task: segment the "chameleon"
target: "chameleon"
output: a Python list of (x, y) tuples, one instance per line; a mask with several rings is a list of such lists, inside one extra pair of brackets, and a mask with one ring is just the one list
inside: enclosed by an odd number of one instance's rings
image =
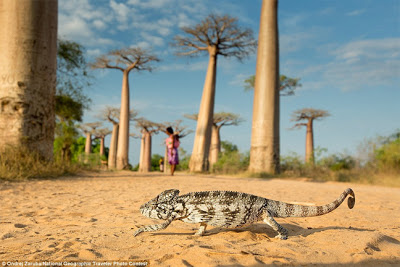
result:
[(195, 235), (200, 236), (204, 235), (207, 225), (225, 228), (235, 228), (245, 226), (259, 221), (263, 221), (275, 230), (279, 234), (275, 237), (284, 240), (288, 238), (288, 230), (276, 222), (274, 218), (295, 217), (307, 217), (324, 215), (338, 208), (349, 194), (348, 206), (351, 210), (355, 204), (355, 195), (352, 189), (348, 188), (335, 200), (328, 204), (321, 206), (308, 206), (293, 204), (272, 200), (254, 195), (240, 192), (230, 191), (212, 191), (192, 192), (179, 196), (179, 190), (175, 189), (166, 190), (140, 207), (141, 214), (152, 219), (164, 220), (165, 222), (158, 224), (150, 225), (139, 228), (134, 234), (134, 237), (144, 232), (150, 232), (162, 230), (166, 228), (175, 220), (180, 220), (187, 223), (200, 223), (200, 227)]

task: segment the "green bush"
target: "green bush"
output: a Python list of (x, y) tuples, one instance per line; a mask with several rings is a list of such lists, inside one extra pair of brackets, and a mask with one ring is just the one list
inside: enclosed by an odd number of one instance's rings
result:
[(381, 171), (400, 172), (400, 138), (397, 139), (384, 144), (380, 147), (375, 150), (374, 153), (376, 164), (378, 169)]
[(219, 156), (218, 160), (211, 168), (211, 172), (215, 173), (224, 174), (233, 174), (246, 171), (249, 165), (249, 153), (243, 154), (239, 152), (237, 146), (229, 142), (225, 141), (221, 141), (221, 152)]

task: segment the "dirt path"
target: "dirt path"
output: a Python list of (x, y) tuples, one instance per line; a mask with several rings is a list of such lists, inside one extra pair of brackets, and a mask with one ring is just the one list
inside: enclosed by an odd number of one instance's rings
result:
[[(266, 264), (286, 265), (314, 264), (325, 266), (353, 265), (364, 266), (378, 266), (400, 265), (400, 189), (341, 183), (318, 183), (277, 179), (272, 180), (179, 175), (172, 177), (155, 174), (141, 175), (125, 172), (92, 174), (78, 178), (10, 183), (0, 182), (0, 261), (29, 260), (65, 261), (120, 260), (149, 260), (152, 266), (256, 266)], [(246, 192), (272, 199), (295, 203), (325, 204), (337, 198), (347, 187), (351, 187), (356, 193), (356, 208), (349, 210), (345, 203), (332, 213), (320, 217), (304, 218), (276, 219), (289, 231), (289, 239), (285, 241), (274, 239), (276, 233), (265, 224), (260, 223), (244, 228), (229, 230), (210, 227), (205, 237), (193, 237), (198, 225), (173, 222), (166, 230), (155, 233), (145, 233), (135, 238), (131, 235), (138, 226), (154, 223), (139, 213), (138, 207), (165, 189), (177, 188), (182, 194), (192, 191), (215, 190), (230, 190)]]

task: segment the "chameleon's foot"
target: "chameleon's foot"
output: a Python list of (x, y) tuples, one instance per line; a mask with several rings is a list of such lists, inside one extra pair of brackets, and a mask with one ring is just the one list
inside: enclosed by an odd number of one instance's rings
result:
[(194, 236), (203, 236), (204, 234), (204, 232), (201, 232), (199, 231), (195, 233)]
[(275, 238), (283, 240), (287, 240), (288, 238), (288, 236), (286, 235), (277, 234), (279, 235), (275, 236)]
[(198, 236), (203, 236), (205, 232), (207, 225), (206, 223), (201, 223), (199, 230), (193, 235)]
[(141, 228), (136, 231), (135, 232), (133, 235), (135, 237), (142, 233), (143, 232), (144, 232), (143, 228)]

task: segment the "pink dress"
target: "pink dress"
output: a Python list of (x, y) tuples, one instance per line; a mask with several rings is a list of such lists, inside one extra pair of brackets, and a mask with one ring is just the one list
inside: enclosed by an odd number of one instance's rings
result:
[(179, 164), (179, 159), (178, 152), (177, 148), (178, 148), (180, 144), (179, 140), (175, 137), (174, 144), (172, 144), (172, 136), (170, 136), (166, 139), (166, 143), (167, 149), (168, 161), (170, 165), (175, 165)]

